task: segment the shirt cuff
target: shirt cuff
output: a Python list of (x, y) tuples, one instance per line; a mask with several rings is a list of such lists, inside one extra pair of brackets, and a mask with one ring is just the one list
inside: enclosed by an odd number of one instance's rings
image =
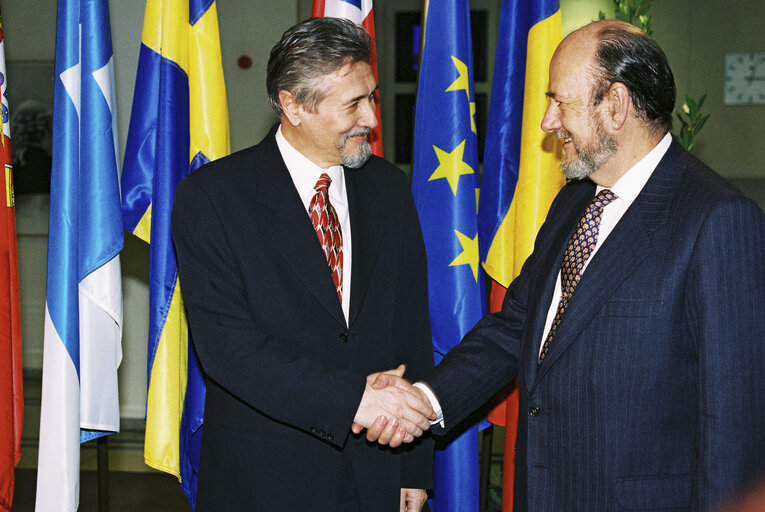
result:
[(430, 420), (430, 425), (439, 425), (443, 428), (445, 428), (443, 418), (443, 412), (441, 406), (432, 390), (423, 382), (417, 382), (412, 385), (414, 386), (423, 391), (423, 392), (429, 400), (430, 404), (437, 416), (435, 420)]

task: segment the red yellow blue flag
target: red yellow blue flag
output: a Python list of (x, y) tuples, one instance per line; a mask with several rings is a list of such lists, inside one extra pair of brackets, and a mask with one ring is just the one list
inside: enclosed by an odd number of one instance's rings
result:
[(123, 215), (126, 229), (150, 244), (150, 287), (148, 361), (148, 391), (144, 458), (147, 465), (177, 476), (193, 509), (196, 501), (196, 482), (205, 392), (204, 381), (191, 344), (178, 279), (177, 265), (171, 238), (170, 215), (176, 186), (181, 179), (202, 165), (229, 153), (229, 126), (220, 48), (216, 4), (214, 0), (147, 0), (133, 104), (122, 176)]

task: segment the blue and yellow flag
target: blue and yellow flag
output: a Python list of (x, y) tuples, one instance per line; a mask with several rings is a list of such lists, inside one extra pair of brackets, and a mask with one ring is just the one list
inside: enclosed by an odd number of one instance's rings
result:
[[(564, 183), (563, 174), (559, 171), (560, 147), (551, 134), (544, 133), (540, 126), (547, 106), (548, 70), (550, 60), (561, 38), (561, 17), (558, 0), (503, 0), (501, 13), (484, 158), (484, 164), (478, 220), (481, 259), (485, 271), (492, 279), (490, 311), (500, 310), (506, 288), (519, 273), (524, 262), (532, 251), (537, 232), (543, 222), (552, 201)], [(518, 408), (518, 398), (516, 389), (505, 402), (489, 415), (490, 421), (505, 426), (505, 447), (515, 446)], [(503, 475), (503, 512), (512, 511), (514, 472), (514, 451), (508, 448), (505, 452)]]
[[(439, 0), (425, 5), (424, 41), (421, 59), (416, 105), (413, 172), (413, 192), (421, 223), (427, 252), (430, 313), (436, 364), (440, 360), (484, 314), (483, 277), (480, 273), (476, 211), (478, 176), (478, 158), (469, 7), (467, 0)], [(435, 512), (478, 510), (478, 428), (474, 426), (444, 448), (436, 450), (435, 469), (435, 484), (431, 508)]]
[(187, 324), (179, 286), (176, 260), (171, 238), (170, 215), (176, 186), (181, 179), (202, 165), (229, 153), (228, 115), (221, 58), (216, 4), (214, 0), (147, 0), (133, 105), (122, 176), (123, 212), (126, 229), (150, 244), (150, 285), (148, 361), (148, 393), (144, 458), (148, 465), (177, 476), (193, 508), (196, 500), (196, 479), (205, 392), (204, 382), (189, 339)]

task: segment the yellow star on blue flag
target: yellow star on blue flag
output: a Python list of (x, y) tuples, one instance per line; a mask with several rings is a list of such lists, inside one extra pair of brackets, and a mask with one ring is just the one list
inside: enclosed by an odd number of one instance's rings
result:
[(448, 152), (434, 145), (433, 148), (437, 156), (439, 165), (430, 177), (429, 181), (443, 178), (447, 180), (454, 194), (457, 194), (459, 178), (462, 175), (471, 175), (475, 172), (464, 160), (464, 150), (466, 140), (463, 139), (452, 151)]
[(469, 265), (477, 282), (478, 276), (479, 257), (478, 244), (478, 234), (472, 238), (456, 230), (454, 231), (461, 245), (463, 250), (448, 266), (465, 265)]

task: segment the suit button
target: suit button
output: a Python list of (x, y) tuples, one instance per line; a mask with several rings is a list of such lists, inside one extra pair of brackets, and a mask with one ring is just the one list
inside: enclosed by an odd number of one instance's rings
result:
[(319, 431), (319, 435), (326, 438), (327, 436), (327, 434), (323, 429)]
[(339, 334), (338, 338), (341, 343), (347, 343), (349, 335), (348, 332), (343, 332)]
[(529, 409), (529, 414), (533, 417), (538, 417), (541, 411), (536, 405), (532, 405)]
[(335, 437), (331, 434), (328, 434), (327, 437), (328, 440), (332, 441), (334, 438)]
[(318, 431), (316, 427), (311, 427), (310, 430), (311, 433), (316, 434)]

